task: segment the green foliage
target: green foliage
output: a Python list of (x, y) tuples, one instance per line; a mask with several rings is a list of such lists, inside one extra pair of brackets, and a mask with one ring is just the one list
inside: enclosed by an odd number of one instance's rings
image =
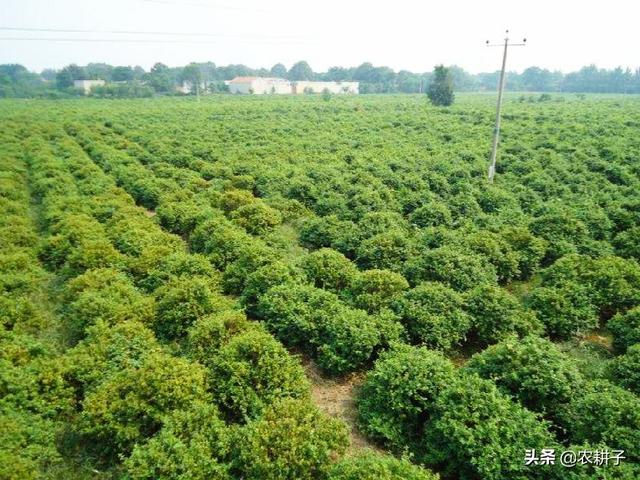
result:
[(169, 415), (159, 433), (145, 443), (135, 445), (131, 454), (123, 463), (128, 479), (151, 480), (187, 479), (192, 480), (230, 480), (228, 460), (231, 448), (230, 432), (219, 416), (215, 407), (202, 403), (197, 403), (186, 410), (176, 410)]
[(194, 231), (190, 238), (190, 244), (193, 251), (200, 253), (205, 254), (216, 268), (223, 269), (230, 263), (237, 259), (240, 255), (252, 242), (251, 237), (242, 229), (227, 222), (223, 219), (217, 218), (212, 218), (200, 224)]
[(332, 467), (328, 475), (328, 480), (437, 480), (439, 477), (435, 474), (427, 470), (413, 464), (407, 460), (394, 458), (390, 456), (378, 455), (371, 453), (365, 453), (354, 457), (346, 458)]
[(109, 269), (97, 269), (88, 271), (67, 283), (66, 294), (70, 301), (65, 309), (65, 315), (72, 330), (78, 334), (82, 332), (84, 328), (102, 320), (112, 325), (129, 320), (133, 320), (148, 324), (152, 321), (154, 313), (154, 306), (153, 299), (144, 296), (136, 289), (126, 275), (115, 270)]
[(455, 369), (452, 363), (441, 354), (422, 347), (418, 348), (402, 345), (382, 354), (371, 371), (367, 375), (359, 393), (358, 404), (359, 422), (363, 431), (376, 440), (397, 451), (402, 451), (407, 445), (415, 449), (423, 433), (424, 425), (429, 416), (436, 398), (440, 393), (455, 378)]
[(353, 296), (353, 302), (356, 307), (363, 309), (371, 313), (378, 312), (384, 308), (390, 307), (393, 302), (405, 291), (409, 288), (408, 283), (404, 277), (398, 273), (385, 270), (372, 269), (359, 273), (352, 281), (351, 293)]
[(467, 333), (471, 327), (471, 319), (464, 310), (464, 299), (459, 293), (438, 282), (425, 282), (408, 291), (394, 303), (394, 308), (411, 337), (417, 342), (432, 348), (447, 350), (459, 345), (466, 339)]
[(640, 344), (634, 344), (627, 349), (626, 353), (613, 359), (609, 367), (611, 375), (615, 383), (637, 394), (640, 394)]
[[(483, 129), (495, 108), (489, 96), (464, 96), (454, 108), (424, 108), (424, 97), (342, 96), (326, 103), (319, 96), (202, 99), (199, 104), (187, 98), (106, 102), (84, 98), (61, 103), (3, 101), (0, 105), (0, 312), (3, 334), (0, 350), (0, 414), (10, 419), (1, 473), (18, 478), (82, 478), (89, 476), (155, 478), (278, 477), (277, 470), (244, 472), (244, 462), (223, 446), (229, 433), (232, 445), (242, 445), (241, 431), (264, 420), (262, 416), (294, 390), (300, 367), (265, 331), (275, 332), (286, 347), (304, 353), (332, 375), (363, 370), (390, 347), (406, 340), (444, 348), (460, 364), (479, 346), (500, 342), (474, 359), (490, 357), (480, 370), (496, 382), (462, 379), (453, 367), (443, 388), (429, 382), (443, 357), (422, 362), (407, 354), (396, 367), (400, 373), (373, 393), (365, 429), (377, 440), (455, 478), (636, 478), (637, 459), (627, 460), (628, 470), (521, 468), (522, 448), (535, 448), (540, 428), (520, 404), (555, 422), (549, 426), (566, 448), (606, 446), (637, 451), (634, 389), (636, 362), (634, 313), (640, 304), (640, 271), (634, 243), (640, 220), (638, 189), (638, 99), (627, 97), (516, 102), (506, 97), (510, 134), (504, 137), (496, 184), (487, 187)], [(332, 68), (326, 75), (339, 81), (357, 76), (363, 92), (418, 91), (426, 79), (365, 64), (352, 71)], [(157, 65), (144, 81), (167, 94), (183, 76), (180, 70)], [(82, 74), (140, 80), (141, 71), (90, 64)], [(194, 67), (213, 79), (253, 73), (240, 66), (222, 68), (200, 63)], [(540, 333), (530, 313), (536, 314), (550, 339), (570, 341), (558, 345), (565, 355), (545, 341), (507, 336)], [(311, 473), (290, 472), (290, 477), (325, 478), (338, 454), (326, 456)], [(288, 430), (277, 458), (307, 458)], [(587, 381), (608, 377), (624, 388), (574, 386), (576, 368)], [(184, 364), (175, 375), (148, 372), (157, 357)], [(396, 468), (379, 459), (368, 474), (355, 467), (355, 475), (391, 475)], [(8, 89), (5, 78), (25, 79), (19, 68), (0, 69), (0, 97)], [(450, 73), (459, 89), (478, 82), (452, 66)], [(603, 326), (608, 320), (617, 353), (629, 352), (612, 360)], [(527, 84), (536, 85), (545, 72), (527, 71)], [(230, 425), (224, 426), (212, 405), (218, 403)], [(250, 445), (243, 445), (243, 458), (253, 458)], [(496, 79), (489, 76), (481, 87), (493, 88)], [(257, 459), (270, 448), (262, 442)], [(135, 448), (137, 460), (125, 460)]]
[(306, 400), (285, 399), (276, 402), (267, 409), (262, 417), (247, 424), (240, 432), (240, 437), (236, 443), (236, 468), (240, 472), (239, 477), (249, 480), (310, 480), (322, 477), (328, 469), (330, 460), (343, 453), (348, 443), (346, 427), (339, 421), (325, 416)]
[(279, 211), (259, 201), (255, 201), (249, 204), (244, 205), (234, 210), (231, 216), (236, 223), (250, 233), (257, 235), (261, 235), (266, 233), (271, 230), (282, 222), (282, 218)]
[(560, 406), (567, 403), (580, 393), (584, 380), (573, 360), (564, 354), (551, 341), (535, 336), (530, 336), (523, 339), (512, 338), (507, 339), (473, 356), (465, 366), (466, 369), (486, 379), (493, 380), (501, 391), (518, 399), (524, 406), (533, 411), (553, 415)]
[(328, 248), (323, 248), (307, 255), (302, 261), (302, 268), (311, 282), (317, 287), (338, 293), (350, 287), (357, 274), (357, 268), (345, 257), (340, 253)]
[(257, 314), (256, 308), (261, 297), (264, 294), (272, 287), (293, 281), (299, 276), (295, 270), (289, 265), (283, 262), (277, 261), (260, 267), (247, 274), (245, 286), (239, 299), (240, 303), (244, 306), (247, 312), (251, 314)]
[(449, 209), (445, 203), (432, 201), (419, 207), (410, 214), (410, 221), (420, 227), (451, 226), (452, 222), (452, 216)]
[(457, 290), (464, 291), (485, 283), (494, 284), (497, 280), (495, 268), (483, 257), (476, 254), (464, 252), (455, 247), (443, 246), (428, 251), (408, 261), (405, 270), (405, 275), (413, 285), (423, 281), (438, 281), (446, 284)]
[(546, 241), (531, 234), (527, 228), (521, 227), (511, 227), (502, 232), (503, 238), (510, 244), (512, 249), (516, 252), (518, 259), (518, 269), (521, 279), (526, 279), (531, 277), (538, 269), (545, 255), (547, 247)]
[(269, 334), (257, 331), (249, 331), (233, 336), (214, 356), (202, 360), (209, 370), (210, 384), (214, 398), (224, 413), (233, 421), (245, 421), (251, 418), (258, 418), (267, 406), (280, 398), (289, 397), (293, 398), (306, 397), (310, 387), (299, 362), (286, 351), (282, 345)]
[(621, 388), (607, 382), (598, 382), (588, 386), (570, 402), (561, 408), (559, 414), (559, 423), (567, 432), (570, 439), (575, 443), (596, 443), (601, 442), (608, 445), (616, 445), (612, 448), (625, 450), (626, 455), (630, 461), (637, 461), (639, 457), (638, 450), (640, 443), (640, 399), (635, 395)]
[(471, 331), (470, 336), (481, 345), (485, 346), (496, 342), (513, 333), (523, 336), (532, 333), (541, 333), (542, 326), (533, 313), (524, 309), (517, 298), (504, 289), (490, 285), (481, 285), (470, 291), (466, 297), (465, 308), (471, 318)]
[(15, 412), (0, 413), (0, 432), (2, 432), (2, 441), (0, 445), (0, 478), (8, 480), (35, 480), (43, 478), (47, 471), (53, 470), (64, 462), (56, 447), (55, 443), (57, 431), (60, 427), (50, 420), (46, 420), (36, 416), (17, 411)]
[(544, 325), (547, 333), (552, 337), (558, 339), (566, 339), (576, 336), (584, 335), (598, 326), (597, 308), (592, 304), (586, 287), (574, 282), (567, 282), (558, 287), (540, 287), (533, 290), (526, 300), (529, 308), (536, 312), (537, 316)]
[(405, 232), (396, 229), (383, 233), (378, 234), (361, 242), (357, 250), (357, 261), (360, 267), (367, 269), (386, 269), (394, 271), (398, 271), (405, 262), (410, 259), (413, 253), (412, 245)]
[(620, 313), (613, 317), (607, 324), (608, 329), (613, 333), (613, 347), (619, 352), (624, 353), (628, 348), (637, 343), (640, 343), (640, 307), (636, 307), (624, 313)]
[(621, 256), (627, 258), (634, 258), (640, 261), (640, 227), (633, 227), (618, 234), (613, 241), (617, 253)]
[(81, 432), (92, 439), (96, 448), (102, 455), (109, 456), (129, 453), (136, 443), (143, 441), (156, 433), (162, 426), (166, 416), (174, 411), (187, 410), (199, 402), (205, 401), (207, 397), (205, 389), (205, 371), (201, 366), (161, 353), (155, 353), (147, 356), (140, 366), (127, 368), (109, 377), (88, 393), (84, 400), (80, 421)]
[(532, 413), (513, 402), (509, 397), (499, 392), (493, 383), (473, 375), (463, 375), (446, 387), (437, 398), (431, 412), (431, 419), (426, 427), (423, 442), (425, 453), (424, 459), (427, 464), (441, 467), (446, 474), (455, 475), (462, 479), (482, 478), (489, 480), (501, 480), (507, 478), (548, 478), (549, 467), (540, 466), (534, 470), (524, 465), (523, 453), (527, 449), (553, 448), (556, 443), (544, 424)]
[(452, 105), (454, 100), (453, 85), (453, 78), (449, 69), (441, 65), (434, 67), (433, 77), (429, 86), (427, 94), (429, 99), (433, 105), (440, 106), (448, 106)]
[(168, 339), (182, 338), (186, 333), (188, 328), (198, 319), (208, 314), (222, 310), (228, 305), (228, 301), (211, 288), (209, 281), (206, 277), (178, 277), (158, 288), (154, 293), (156, 300), (156, 313), (153, 325), (156, 333), (161, 337)]
[(350, 308), (345, 305), (332, 293), (314, 287), (288, 283), (274, 287), (261, 297), (258, 306), (258, 314), (263, 318), (268, 329), (284, 342), (290, 345), (299, 346), (315, 355), (320, 366), (331, 373), (340, 374), (357, 368), (370, 359), (375, 349), (383, 340), (382, 333), (375, 317), (370, 317), (363, 311)]
[(86, 329), (86, 338), (67, 353), (69, 366), (66, 374), (72, 385), (79, 385), (86, 391), (93, 389), (106, 379), (125, 369), (140, 367), (144, 362), (147, 356), (161, 351), (160, 347), (151, 330), (136, 320), (130, 320), (119, 323), (113, 326), (101, 320)]
[(211, 361), (223, 345), (227, 344), (230, 339), (235, 336), (252, 329), (260, 329), (258, 324), (250, 322), (242, 311), (232, 310), (223, 310), (223, 311), (200, 318), (189, 328), (186, 348), (188, 356), (194, 360), (204, 365)]

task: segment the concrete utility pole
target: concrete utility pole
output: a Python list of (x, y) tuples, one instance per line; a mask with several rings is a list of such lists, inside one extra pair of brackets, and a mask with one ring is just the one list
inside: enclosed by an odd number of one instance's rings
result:
[(505, 70), (506, 66), (507, 52), (509, 46), (526, 46), (526, 38), (523, 39), (523, 43), (509, 43), (509, 39), (508, 36), (509, 30), (506, 30), (506, 35), (504, 40), (504, 44), (490, 44), (488, 39), (485, 44), (490, 47), (504, 46), (504, 48), (499, 85), (495, 124), (494, 129), (493, 142), (489, 168), (488, 171), (488, 177), (489, 183), (492, 183), (495, 175), (495, 170), (497, 151), (499, 140), (501, 113), (502, 101), (506, 74)]

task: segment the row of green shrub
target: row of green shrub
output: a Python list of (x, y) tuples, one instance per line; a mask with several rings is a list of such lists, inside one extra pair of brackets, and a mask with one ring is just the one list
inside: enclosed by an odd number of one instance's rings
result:
[[(368, 374), (361, 390), (358, 405), (361, 427), (373, 438), (395, 451), (409, 451), (417, 461), (460, 479), (547, 478), (632, 478), (637, 474), (638, 447), (640, 443), (640, 401), (637, 396), (605, 380), (592, 381), (583, 376), (572, 358), (564, 354), (553, 343), (532, 335), (523, 339), (507, 339), (473, 356), (464, 367), (458, 368), (438, 352), (423, 348), (400, 346), (384, 354)], [(554, 448), (558, 455), (563, 450), (625, 450), (622, 466), (585, 465), (569, 470), (558, 463), (554, 466), (525, 466), (524, 459), (526, 449)]]
[(42, 124), (46, 137), (32, 134), (26, 146), (34, 191), (40, 203), (45, 232), (39, 256), (61, 281), (60, 311), (71, 347), (62, 358), (65, 385), (74, 413), (68, 417), (62, 452), (69, 458), (77, 455), (92, 466), (126, 478), (246, 478), (263, 479), (360, 478), (368, 468), (404, 471), (418, 479), (432, 478), (428, 472), (391, 458), (369, 456), (336, 463), (348, 444), (345, 425), (322, 414), (309, 401), (309, 387), (300, 363), (257, 323), (250, 321), (220, 289), (221, 277), (205, 256), (188, 253), (182, 238), (164, 232), (84, 154), (83, 150), (56, 125)]

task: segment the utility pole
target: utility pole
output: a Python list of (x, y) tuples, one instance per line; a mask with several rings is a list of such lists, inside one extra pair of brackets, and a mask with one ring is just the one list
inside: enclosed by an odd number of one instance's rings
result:
[(497, 151), (499, 140), (502, 100), (506, 77), (506, 63), (508, 47), (513, 46), (525, 46), (527, 40), (523, 38), (523, 43), (509, 43), (509, 37), (508, 39), (509, 30), (506, 30), (506, 35), (504, 40), (504, 44), (490, 44), (488, 39), (485, 44), (489, 47), (504, 46), (502, 64), (498, 89), (498, 96), (495, 122), (492, 148), (488, 173), (488, 177), (489, 183), (492, 183), (495, 175), (495, 171)]

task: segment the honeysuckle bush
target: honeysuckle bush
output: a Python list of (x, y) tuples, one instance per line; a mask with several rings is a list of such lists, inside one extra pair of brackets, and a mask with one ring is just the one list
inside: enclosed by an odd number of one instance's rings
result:
[(413, 464), (409, 460), (403, 459), (399, 459), (389, 456), (383, 456), (370, 453), (366, 453), (350, 458), (346, 458), (332, 467), (328, 474), (327, 480), (435, 480), (439, 478), (437, 474)]
[(552, 342), (536, 336), (530, 336), (520, 339), (513, 337), (504, 340), (474, 355), (463, 368), (495, 383), (499, 389), (515, 398), (524, 406), (533, 411), (548, 414), (552, 417), (561, 406), (569, 402), (580, 393), (585, 381), (576, 364), (570, 357), (562, 353)]
[(627, 349), (626, 353), (613, 359), (609, 366), (611, 377), (615, 383), (637, 394), (640, 394), (640, 343), (631, 346)]

